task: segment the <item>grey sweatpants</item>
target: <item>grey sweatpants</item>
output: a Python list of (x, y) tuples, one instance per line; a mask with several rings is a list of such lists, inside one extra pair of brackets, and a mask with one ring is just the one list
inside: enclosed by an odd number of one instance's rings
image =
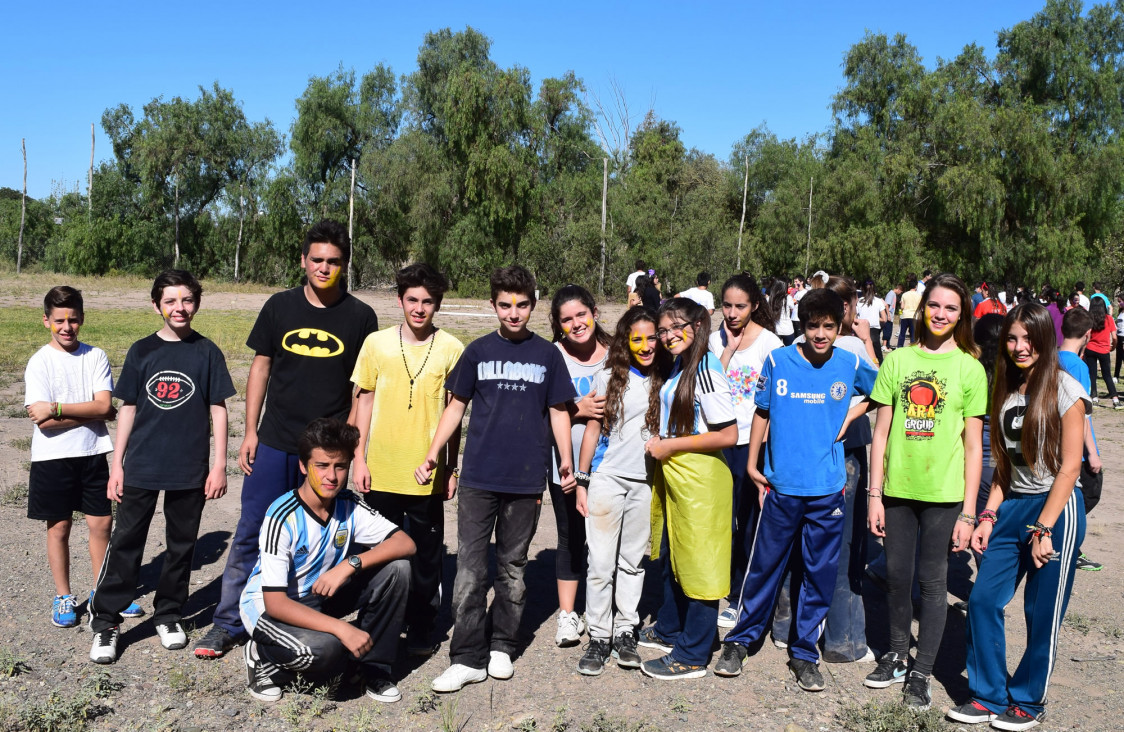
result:
[[(647, 482), (597, 472), (592, 475), (587, 493), (588, 516), (586, 520), (587, 545), (589, 554), (586, 594), (586, 612), (590, 637), (605, 640), (634, 629), (639, 622), (637, 609), (643, 589), (644, 573), (641, 563), (648, 549), (650, 534), (651, 487)], [(618, 613), (613, 617), (614, 601)]]

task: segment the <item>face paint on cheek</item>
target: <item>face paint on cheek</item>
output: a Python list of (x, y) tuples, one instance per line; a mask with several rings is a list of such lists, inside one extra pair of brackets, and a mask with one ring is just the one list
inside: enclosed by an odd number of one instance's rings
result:
[(635, 355), (639, 355), (642, 351), (646, 350), (646, 339), (641, 335), (630, 335), (628, 343), (630, 351)]
[(341, 270), (336, 270), (329, 273), (327, 280), (327, 285), (330, 287), (336, 285), (339, 279)]
[(594, 325), (594, 322), (592, 318), (587, 318), (585, 321), (586, 328), (593, 329)]

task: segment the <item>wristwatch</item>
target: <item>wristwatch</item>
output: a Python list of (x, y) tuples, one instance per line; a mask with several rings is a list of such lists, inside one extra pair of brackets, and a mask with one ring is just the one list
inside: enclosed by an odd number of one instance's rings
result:
[(357, 572), (361, 571), (362, 567), (362, 562), (359, 556), (355, 555), (352, 555), (347, 558), (347, 563)]

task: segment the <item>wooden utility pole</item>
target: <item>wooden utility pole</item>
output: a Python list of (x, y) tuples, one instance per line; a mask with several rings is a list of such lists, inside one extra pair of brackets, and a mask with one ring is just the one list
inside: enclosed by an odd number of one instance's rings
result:
[(239, 227), (236, 247), (234, 267), (234, 277), (235, 283), (239, 281), (240, 248), (243, 236), (244, 214), (244, 199), (243, 184), (240, 183), (240, 187), (239, 191), (240, 197), (240, 208)]
[(95, 146), (95, 128), (94, 123), (91, 123), (91, 148), (90, 165), (88, 175), (88, 221), (92, 220), (92, 184), (94, 164)]
[(809, 194), (808, 216), (807, 233), (806, 258), (804, 273), (805, 282), (807, 280), (810, 259), (810, 238), (812, 215), (812, 196), (814, 177), (810, 177)]
[(598, 292), (599, 296), (604, 296), (605, 273), (606, 261), (606, 241), (605, 234), (606, 230), (607, 196), (608, 157), (603, 157), (603, 191), (602, 200), (601, 223), (600, 260), (600, 266), (599, 285)]
[(178, 268), (180, 256), (180, 249), (179, 226), (180, 221), (179, 198), (179, 176), (177, 171), (175, 178), (175, 201), (174, 199), (175, 211), (174, 260), (174, 267)]
[(20, 274), (22, 265), (22, 256), (23, 238), (25, 226), (26, 214), (27, 169), (26, 146), (25, 138), (21, 138), (21, 147), (23, 158), (23, 191), (21, 201), (21, 215), (17, 253), (17, 275)]
[(352, 240), (352, 256), (348, 258), (347, 281), (347, 286), (350, 291), (352, 284), (352, 261), (354, 257), (353, 227), (354, 209), (354, 195), (356, 175), (356, 158), (351, 158), (351, 178), (349, 200), (349, 224), (348, 228), (349, 240)]
[(736, 270), (742, 272), (741, 260), (742, 240), (746, 210), (748, 178), (748, 155), (745, 158), (745, 176), (743, 184), (743, 199), (741, 217), (739, 228), (737, 247)]

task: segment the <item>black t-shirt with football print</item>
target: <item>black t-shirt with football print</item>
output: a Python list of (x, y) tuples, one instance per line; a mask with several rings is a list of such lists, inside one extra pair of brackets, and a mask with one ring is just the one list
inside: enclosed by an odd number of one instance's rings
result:
[(195, 332), (182, 341), (167, 341), (154, 334), (133, 343), (127, 354), (112, 396), (136, 407), (136, 414), (124, 457), (125, 484), (132, 487), (159, 490), (197, 489), (203, 487), (209, 468), (210, 446), (210, 407), (236, 394), (222, 351), (214, 343)]

